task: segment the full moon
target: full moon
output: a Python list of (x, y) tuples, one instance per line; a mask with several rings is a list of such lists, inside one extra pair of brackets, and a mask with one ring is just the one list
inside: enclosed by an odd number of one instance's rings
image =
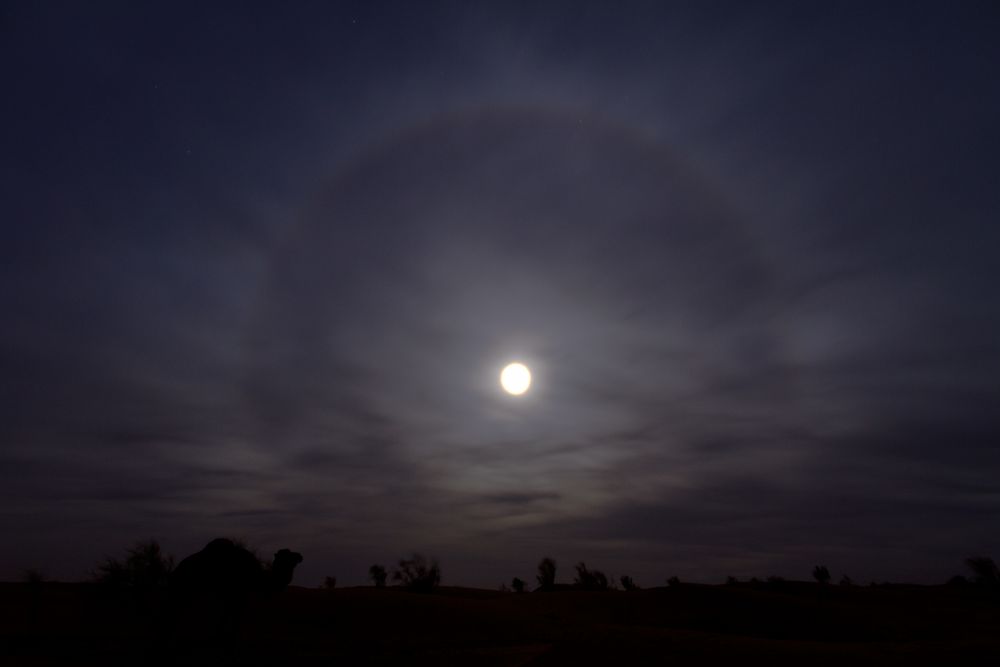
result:
[(531, 383), (531, 374), (528, 368), (524, 364), (518, 363), (511, 363), (504, 368), (500, 375), (500, 383), (504, 390), (510, 394), (515, 395), (520, 395), (527, 391)]

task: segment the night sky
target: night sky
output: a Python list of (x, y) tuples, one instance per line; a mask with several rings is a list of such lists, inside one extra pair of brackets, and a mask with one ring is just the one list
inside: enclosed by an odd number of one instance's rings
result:
[[(361, 584), (371, 563), (391, 564), (415, 550), (440, 558), (445, 583), (494, 587), (516, 575), (530, 580), (543, 555), (556, 558), (564, 582), (577, 561), (654, 586), (671, 576), (714, 583), (732, 576), (806, 578), (818, 562), (855, 579), (939, 583), (961, 570), (965, 556), (1000, 555), (1000, 11), (996, 2), (721, 3), (405, 3), (4, 2), (0, 19), (0, 580), (37, 567), (53, 578), (83, 579), (101, 558), (150, 536), (181, 557), (220, 535), (241, 537), (268, 554), (286, 545), (306, 555), (295, 583)], [(512, 359), (530, 365), (535, 383), (523, 397), (505, 395), (497, 374)]]

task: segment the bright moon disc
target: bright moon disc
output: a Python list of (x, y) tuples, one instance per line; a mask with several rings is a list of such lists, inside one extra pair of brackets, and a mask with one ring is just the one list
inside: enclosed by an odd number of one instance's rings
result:
[(528, 368), (524, 364), (518, 363), (511, 363), (504, 368), (500, 376), (500, 383), (504, 390), (513, 395), (520, 395), (527, 391), (531, 383), (531, 374)]

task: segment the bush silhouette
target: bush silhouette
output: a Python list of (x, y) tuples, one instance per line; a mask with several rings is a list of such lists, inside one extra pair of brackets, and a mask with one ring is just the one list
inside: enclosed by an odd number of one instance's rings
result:
[(429, 562), (422, 554), (415, 553), (408, 559), (399, 560), (398, 568), (393, 573), (393, 581), (398, 581), (405, 587), (411, 590), (421, 592), (429, 592), (439, 585), (441, 576), (439, 564), (433, 560)]
[(826, 585), (830, 581), (831, 577), (830, 573), (827, 567), (822, 565), (817, 565), (811, 573), (818, 583)]
[(622, 575), (620, 578), (620, 582), (621, 586), (624, 591), (630, 591), (639, 590), (639, 586), (635, 583), (631, 577), (627, 575)]
[(374, 583), (375, 587), (380, 588), (385, 587), (387, 578), (387, 572), (385, 567), (379, 564), (374, 564), (370, 566), (368, 573), (370, 580)]
[(966, 559), (965, 563), (972, 571), (974, 575), (973, 581), (978, 584), (985, 585), (996, 585), (1000, 584), (1000, 570), (992, 558), (986, 557), (971, 557)]
[(163, 601), (167, 599), (169, 579), (174, 568), (173, 558), (163, 553), (158, 542), (152, 539), (147, 541), (140, 541), (127, 551), (124, 560), (108, 557), (96, 567), (93, 576), (105, 595), (122, 600), (128, 599), (134, 607), (134, 612), (143, 617), (154, 614)]
[(121, 590), (146, 591), (165, 587), (174, 568), (173, 556), (164, 555), (158, 542), (152, 539), (138, 542), (128, 550), (124, 561), (108, 556), (103, 563), (98, 565), (94, 577), (98, 582), (110, 589)]
[(603, 591), (608, 589), (608, 580), (605, 574), (598, 570), (588, 570), (584, 562), (581, 562), (576, 565), (577, 574), (574, 583), (575, 586), (583, 590), (598, 590)]
[(547, 557), (542, 559), (538, 566), (538, 572), (537, 579), (540, 589), (547, 590), (554, 588), (555, 584), (556, 568), (556, 562), (552, 559)]
[(326, 576), (321, 587), (325, 590), (332, 590), (336, 588), (337, 578), (332, 576)]
[(511, 584), (511, 589), (516, 593), (523, 593), (525, 589), (526, 582), (517, 577), (513, 577)]
[(43, 571), (34, 568), (30, 568), (23, 571), (21, 577), (22, 581), (33, 586), (39, 586), (47, 581)]

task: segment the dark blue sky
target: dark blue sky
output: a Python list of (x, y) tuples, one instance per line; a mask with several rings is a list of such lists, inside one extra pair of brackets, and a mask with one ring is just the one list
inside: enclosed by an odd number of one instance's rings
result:
[[(651, 586), (671, 575), (706, 581), (775, 574), (805, 578), (817, 562), (858, 579), (942, 581), (970, 554), (1000, 554), (1000, 298), (1000, 156), (1000, 13), (994, 3), (638, 3), (8, 3), (0, 9), (0, 314), (0, 534), (0, 579), (37, 566), (56, 577), (81, 578), (100, 557), (151, 535), (181, 557), (218, 535), (240, 536), (268, 553), (286, 545), (306, 554), (297, 583), (362, 582), (368, 567), (419, 549), (441, 558), (446, 582), (493, 586), (553, 555), (566, 570), (578, 560)], [(519, 400), (501, 394), (496, 374), (512, 358), (531, 365), (536, 384)]]

